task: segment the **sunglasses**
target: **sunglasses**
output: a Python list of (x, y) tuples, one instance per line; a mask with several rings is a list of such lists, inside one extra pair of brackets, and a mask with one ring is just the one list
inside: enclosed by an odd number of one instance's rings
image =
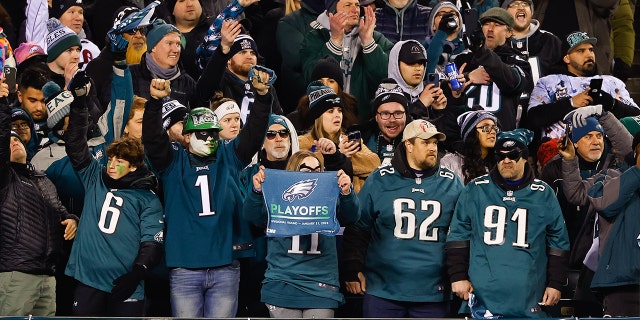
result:
[(314, 168), (313, 168), (309, 166), (304, 163), (303, 162), (300, 166), (299, 171), (304, 172), (321, 172), (321, 167), (320, 165)]
[(268, 140), (272, 140), (275, 139), (276, 135), (278, 135), (282, 138), (285, 139), (289, 138), (290, 133), (288, 132), (290, 131), (286, 130), (282, 129), (284, 130), (268, 130), (266, 133), (266, 137)]
[(143, 35), (145, 35), (147, 30), (147, 28), (145, 27), (140, 27), (124, 32), (126, 33), (133, 36), (134, 34), (135, 36), (137, 32), (139, 32)]
[(506, 153), (498, 152), (495, 153), (495, 157), (497, 162), (503, 161), (506, 157), (513, 161), (519, 161), (522, 156), (522, 151), (519, 149), (514, 149)]

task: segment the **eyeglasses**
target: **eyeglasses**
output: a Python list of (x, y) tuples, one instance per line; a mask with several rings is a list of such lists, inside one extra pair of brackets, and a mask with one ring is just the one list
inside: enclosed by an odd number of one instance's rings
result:
[(518, 149), (514, 149), (506, 153), (501, 152), (497, 152), (495, 153), (495, 157), (497, 162), (503, 161), (506, 157), (513, 161), (519, 161), (522, 156), (522, 150)]
[(134, 34), (135, 36), (138, 31), (139, 33), (140, 31), (141, 35), (146, 35), (147, 29), (146, 27), (140, 27), (124, 32), (126, 33), (133, 36)]
[(528, 2), (524, 1), (514, 1), (507, 6), (510, 8), (515, 8), (519, 7), (522, 8), (526, 8), (530, 7), (530, 4)]
[(25, 122), (21, 123), (19, 123), (13, 124), (11, 126), (11, 130), (15, 130), (13, 131), (20, 130), (26, 130), (30, 128), (29, 124)]
[(290, 133), (289, 132), (289, 131), (282, 129), (284, 130), (268, 130), (266, 133), (266, 137), (268, 140), (272, 140), (275, 139), (276, 135), (278, 135), (282, 138), (285, 139), (289, 138)]
[(487, 125), (475, 127), (477, 129), (484, 133), (488, 133), (492, 131), (493, 130), (495, 130), (496, 134), (500, 132), (500, 130), (498, 126), (494, 125)]
[(382, 112), (377, 112), (377, 113), (380, 117), (383, 120), (389, 120), (392, 114), (395, 119), (401, 119), (404, 117), (405, 113), (404, 111), (397, 111), (392, 113), (384, 111)]
[(320, 165), (314, 168), (307, 165), (308, 164), (303, 163), (299, 165), (301, 166), (300, 167), (299, 171), (304, 172), (321, 172), (321, 167)]

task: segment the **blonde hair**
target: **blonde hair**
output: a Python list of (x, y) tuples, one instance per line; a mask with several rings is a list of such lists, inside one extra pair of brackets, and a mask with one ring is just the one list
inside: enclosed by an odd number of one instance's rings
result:
[(300, 0), (286, 0), (285, 7), (285, 15), (287, 15), (300, 9), (301, 7)]
[(301, 150), (292, 154), (287, 163), (285, 170), (292, 171), (299, 171), (301, 165), (305, 158), (310, 157), (317, 159), (320, 165), (322, 171), (324, 171), (324, 167), (322, 159), (317, 155), (307, 150)]

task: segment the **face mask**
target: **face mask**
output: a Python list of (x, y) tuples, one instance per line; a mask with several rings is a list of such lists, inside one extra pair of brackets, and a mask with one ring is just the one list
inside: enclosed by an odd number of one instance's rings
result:
[(204, 131), (198, 131), (190, 133), (190, 146), (193, 153), (199, 156), (203, 157), (208, 156), (216, 152), (218, 145), (218, 132), (213, 130), (208, 130)]

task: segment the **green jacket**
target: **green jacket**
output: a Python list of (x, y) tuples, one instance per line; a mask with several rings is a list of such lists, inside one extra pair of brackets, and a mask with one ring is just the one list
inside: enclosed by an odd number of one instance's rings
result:
[[(358, 115), (361, 123), (365, 123), (370, 115), (370, 102), (373, 100), (376, 89), (381, 80), (387, 77), (388, 54), (394, 45), (380, 33), (373, 31), (374, 44), (364, 49), (361, 45), (352, 60), (350, 72), (350, 80), (348, 86), (346, 81), (347, 77), (345, 74), (345, 91), (355, 96), (358, 102)], [(305, 79), (307, 84), (316, 79), (311, 79), (311, 75), (315, 66), (317, 61), (328, 55), (332, 55), (339, 62), (342, 69), (346, 73), (345, 67), (346, 63), (343, 60), (342, 52), (336, 52), (330, 49), (327, 43), (330, 39), (330, 35), (329, 30), (321, 25), (322, 22), (315, 21), (315, 29), (310, 31), (305, 38), (302, 44), (300, 52)], [(356, 41), (360, 41), (356, 31), (351, 33), (352, 47)], [(320, 15), (319, 21), (322, 17), (326, 15)], [(349, 36), (345, 35), (345, 39)]]

